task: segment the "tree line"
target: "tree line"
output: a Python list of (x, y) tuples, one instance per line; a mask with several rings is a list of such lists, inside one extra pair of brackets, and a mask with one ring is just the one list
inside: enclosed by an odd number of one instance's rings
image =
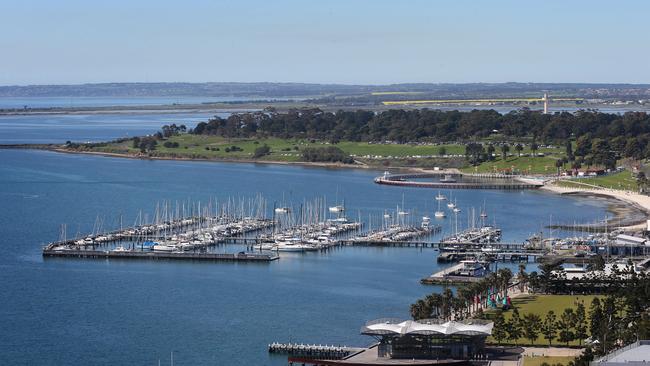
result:
[(478, 141), (496, 133), (505, 138), (520, 140), (524, 138), (531, 139), (536, 143), (563, 144), (571, 140), (576, 141), (576, 151), (569, 156), (593, 157), (597, 160), (603, 160), (613, 155), (637, 158), (650, 158), (650, 116), (644, 112), (628, 112), (624, 114), (606, 113), (593, 110), (583, 110), (573, 113), (566, 112), (547, 114), (525, 108), (501, 114), (493, 110), (445, 111), (428, 109), (410, 110), (395, 109), (376, 113), (368, 110), (326, 112), (317, 108), (305, 109), (294, 109), (281, 113), (270, 108), (264, 111), (233, 114), (227, 118), (216, 116), (205, 122), (201, 122), (190, 132), (196, 134), (217, 135), (229, 138), (269, 137), (318, 139), (335, 143), (342, 140), (351, 141), (392, 141), (400, 143), (429, 141), (434, 142), (462, 141), (467, 142)]

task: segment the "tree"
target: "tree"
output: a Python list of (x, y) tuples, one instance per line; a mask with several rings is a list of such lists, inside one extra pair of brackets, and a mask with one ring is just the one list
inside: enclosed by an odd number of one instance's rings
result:
[(523, 334), (521, 321), (518, 310), (517, 308), (514, 308), (512, 315), (510, 319), (507, 323), (508, 339), (514, 341), (516, 346), (518, 339), (522, 337)]
[(531, 345), (534, 345), (535, 341), (538, 337), (541, 326), (541, 319), (539, 315), (531, 313), (524, 315), (522, 323), (523, 327), (523, 334), (525, 338), (529, 340)]
[(470, 143), (465, 146), (465, 154), (466, 158), (472, 165), (476, 165), (482, 163), (482, 157), (485, 152), (482, 144), (476, 143)]
[(438, 150), (438, 155), (441, 156), (445, 156), (447, 153), (447, 151), (445, 146), (441, 146)]
[(488, 144), (487, 151), (488, 160), (490, 161), (494, 160), (494, 154), (496, 149), (495, 148), (493, 144)]
[(575, 157), (574, 156), (572, 148), (572, 143), (570, 139), (566, 141), (566, 156), (568, 160), (569, 161), (573, 161)]
[(590, 322), (589, 329), (591, 336), (592, 340), (602, 340), (602, 332), (604, 320), (604, 317), (600, 301), (598, 297), (595, 297), (592, 301), (590, 308)]
[(509, 152), (510, 148), (510, 146), (506, 143), (505, 143), (500, 146), (500, 147), (502, 155), (502, 159), (505, 160), (506, 160), (508, 152)]
[(563, 159), (559, 159), (555, 161), (555, 166), (557, 169), (557, 173), (559, 177), (561, 169), (563, 167), (564, 163)]
[(561, 342), (565, 342), (567, 346), (572, 341), (575, 339), (575, 334), (573, 331), (573, 326), (575, 323), (575, 314), (571, 308), (566, 308), (563, 313), (562, 313), (558, 322), (559, 334), (558, 340)]
[(136, 137), (133, 138), (132, 143), (132, 147), (135, 148), (139, 148), (140, 146), (140, 138), (136, 136)]
[(575, 337), (578, 341), (580, 346), (582, 345), (582, 341), (588, 337), (587, 328), (585, 307), (583, 303), (579, 302), (576, 308), (575, 317), (574, 327), (575, 331)]
[(508, 335), (507, 332), (507, 325), (503, 315), (503, 313), (500, 309), (495, 316), (493, 320), (494, 324), (492, 332), (492, 336), (498, 343), (500, 346), (502, 341), (506, 339)]
[(257, 147), (254, 151), (253, 158), (259, 158), (264, 156), (270, 154), (271, 150), (269, 146), (266, 144), (262, 145), (264, 146)]
[(523, 152), (523, 145), (521, 143), (517, 143), (515, 146), (515, 150), (517, 151), (519, 158), (521, 155), (522, 150)]
[(535, 155), (536, 157), (537, 153), (539, 146), (536, 142), (533, 142), (531, 145), (531, 150), (534, 156)]
[(545, 339), (548, 340), (550, 346), (552, 345), (552, 341), (556, 338), (557, 328), (556, 316), (552, 310), (547, 313), (547, 314), (541, 327), (541, 331)]

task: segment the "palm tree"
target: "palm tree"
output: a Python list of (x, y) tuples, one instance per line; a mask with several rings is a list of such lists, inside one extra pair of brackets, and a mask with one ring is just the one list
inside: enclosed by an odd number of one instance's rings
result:
[(505, 143), (500, 146), (500, 148), (502, 153), (502, 157), (505, 162), (508, 153), (510, 149), (510, 146), (506, 143)]
[(519, 291), (523, 293), (528, 279), (528, 275), (525, 271), (526, 266), (524, 264), (520, 264), (518, 267), (518, 271)]
[(507, 297), (508, 291), (507, 291), (511, 280), (513, 277), (512, 271), (507, 268), (503, 268), (505, 269), (499, 269), (498, 272), (498, 281), (500, 285), (500, 287), (503, 293), (504, 297)]
[(523, 145), (521, 143), (517, 143), (515, 146), (515, 150), (517, 151), (519, 157), (521, 157), (521, 153), (523, 150)]

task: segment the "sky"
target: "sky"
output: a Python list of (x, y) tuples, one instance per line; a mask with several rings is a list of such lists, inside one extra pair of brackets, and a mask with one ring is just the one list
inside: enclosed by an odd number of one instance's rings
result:
[(540, 1), (510, 0), (323, 0), (319, 1), (303, 0), (182, 0), (122, 0), (100, 1), (74, 0), (0, 0), (0, 85), (67, 84), (106, 82), (220, 82), (295, 82), (348, 84), (518, 82), (650, 83), (650, 0), (549, 0)]

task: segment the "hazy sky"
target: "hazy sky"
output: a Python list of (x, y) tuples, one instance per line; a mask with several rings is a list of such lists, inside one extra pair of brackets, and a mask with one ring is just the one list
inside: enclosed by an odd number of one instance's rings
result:
[(650, 1), (545, 0), (541, 1), (511, 0), (427, 0), (419, 1), (345, 0), (299, 1), (267, 0), (207, 1), (193, 0), (175, 1), (1, 0), (0, 10), (0, 85), (134, 81), (252, 81), (380, 84), (407, 82), (609, 82), (650, 83)]

